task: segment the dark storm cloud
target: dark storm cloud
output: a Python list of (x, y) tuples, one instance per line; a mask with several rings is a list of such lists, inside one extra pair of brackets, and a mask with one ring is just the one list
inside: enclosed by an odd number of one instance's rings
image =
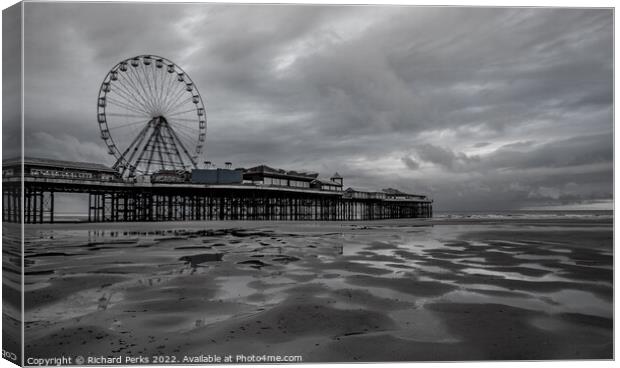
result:
[(33, 155), (113, 163), (98, 135), (94, 105), (100, 82), (113, 65), (125, 58), (144, 53), (159, 54), (177, 62), (189, 73), (203, 95), (208, 111), (208, 132), (205, 158), (220, 164), (229, 160), (239, 167), (264, 163), (278, 167), (319, 171), (326, 177), (338, 170), (345, 178), (345, 184), (369, 189), (389, 186), (434, 195), (438, 209), (517, 208), (549, 200), (558, 203), (607, 200), (612, 198), (612, 11), (604, 9), (517, 9), (253, 5), (194, 4), (26, 3), (25, 67), (26, 143)]
[(420, 164), (408, 156), (405, 156), (401, 158), (401, 159), (409, 169), (414, 170), (415, 170), (419, 169), (420, 165)]
[(439, 147), (431, 144), (421, 144), (416, 150), (417, 153), (421, 160), (428, 162), (450, 169), (454, 168), (455, 164), (465, 165), (471, 162), (479, 161), (479, 157), (475, 156), (470, 157), (462, 153), (454, 153), (451, 149)]

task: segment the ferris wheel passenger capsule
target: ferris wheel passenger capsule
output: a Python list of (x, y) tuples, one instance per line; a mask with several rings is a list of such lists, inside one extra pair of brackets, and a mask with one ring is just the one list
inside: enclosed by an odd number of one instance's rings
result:
[[(100, 135), (105, 142), (108, 153), (116, 158), (114, 166), (124, 179), (130, 179), (143, 174), (148, 175), (154, 172), (155, 162), (153, 152), (161, 156), (174, 154), (169, 163), (162, 164), (162, 169), (181, 170), (196, 166), (197, 155), (201, 153), (206, 137), (206, 109), (197, 87), (186, 73), (171, 61), (157, 55), (142, 55), (126, 58), (110, 69), (102, 83), (97, 98), (97, 118)], [(115, 137), (116, 129), (132, 124), (143, 124), (143, 122), (127, 123), (127, 119), (137, 113), (161, 117), (155, 119), (162, 121), (169, 111), (171, 115), (170, 124), (155, 125), (151, 122), (134, 137)], [(193, 144), (175, 152), (168, 152), (167, 145), (160, 142), (162, 136), (177, 140), (179, 145)], [(184, 127), (191, 130), (193, 138), (186, 142), (180, 141), (176, 129)], [(108, 104), (108, 93), (113, 89), (120, 92), (118, 96), (110, 96), (110, 104)], [(156, 128), (162, 130), (160, 137), (147, 131)], [(180, 126), (172, 123), (176, 119), (190, 123), (184, 123)], [(127, 157), (123, 152), (136, 154)], [(148, 86), (149, 94), (143, 87)], [(142, 159), (147, 156), (152, 157), (147, 160)]]

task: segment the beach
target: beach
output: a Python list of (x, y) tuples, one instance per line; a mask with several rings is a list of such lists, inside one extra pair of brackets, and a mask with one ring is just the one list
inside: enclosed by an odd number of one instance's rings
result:
[(363, 222), (210, 222), (27, 225), (25, 231), (25, 357), (88, 356), (168, 356), (183, 364), (183, 358), (201, 359), (206, 356), (247, 355), (300, 356), (306, 362), (613, 359), (613, 220), (611, 216), (545, 216), (541, 217), (454, 217)]

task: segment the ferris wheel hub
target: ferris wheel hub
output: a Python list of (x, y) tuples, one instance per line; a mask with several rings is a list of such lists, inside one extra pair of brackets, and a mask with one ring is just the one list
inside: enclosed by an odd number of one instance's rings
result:
[(114, 167), (118, 169), (124, 177), (132, 177), (138, 174), (149, 174), (158, 170), (171, 169), (175, 170), (196, 167), (203, 149), (206, 135), (206, 121), (204, 104), (195, 84), (187, 74), (180, 67), (169, 60), (155, 55), (142, 55), (123, 60), (113, 67), (104, 78), (99, 92), (97, 118), (102, 137), (109, 151), (116, 159)]

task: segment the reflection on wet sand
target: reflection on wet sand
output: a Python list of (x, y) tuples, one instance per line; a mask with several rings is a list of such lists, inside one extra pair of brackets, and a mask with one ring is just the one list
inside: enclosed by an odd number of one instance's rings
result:
[(612, 358), (612, 230), (611, 221), (585, 222), (576, 227), (572, 218), (570, 226), (559, 220), (539, 225), (513, 220), (498, 224), (481, 220), (465, 224), (438, 221), (415, 223), (400, 220), (365, 223), (234, 223), (132, 224), (131, 230), (85, 230), (95, 225), (28, 227), (26, 233), (26, 356), (142, 354), (301, 354), (305, 361), (357, 361)]

